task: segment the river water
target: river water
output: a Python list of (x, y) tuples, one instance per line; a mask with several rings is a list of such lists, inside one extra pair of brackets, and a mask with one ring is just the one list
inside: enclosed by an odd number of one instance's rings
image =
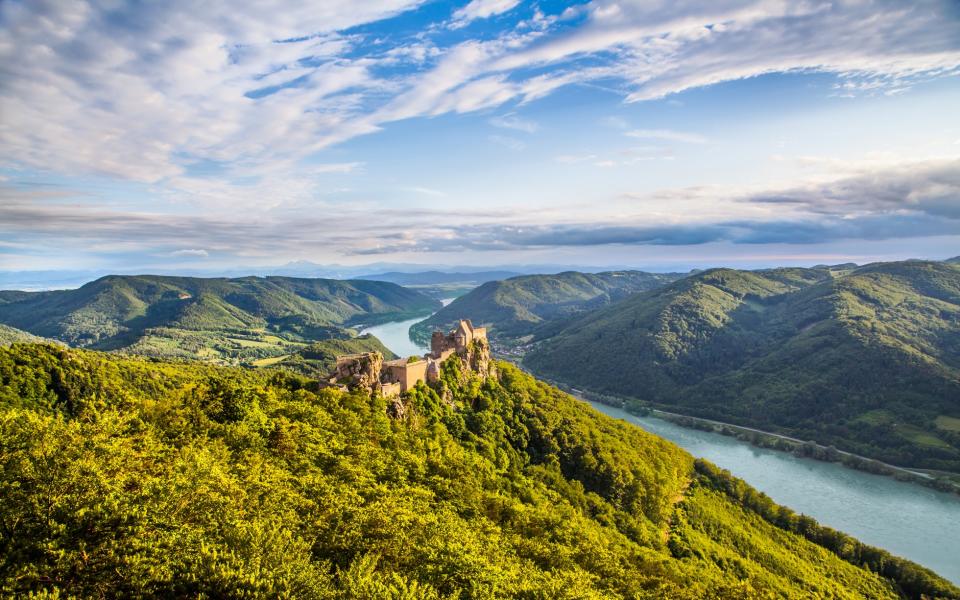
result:
[(775, 501), (814, 518), (823, 524), (848, 533), (868, 544), (879, 547), (928, 567), (955, 583), (960, 584), (960, 496), (848, 468), (838, 464), (797, 457), (787, 452), (759, 448), (731, 437), (684, 427), (653, 417), (638, 417), (616, 408), (589, 401), (596, 410), (616, 418), (622, 419), (679, 445), (697, 457), (702, 457), (729, 471), (765, 493)]
[[(728, 436), (683, 427), (655, 417), (639, 417), (606, 405), (589, 402), (600, 412), (629, 422), (679, 445), (695, 456), (704, 458), (726, 469), (768, 495), (775, 501), (814, 518), (823, 524), (848, 533), (867, 543), (926, 566), (955, 583), (960, 585), (960, 496), (851, 469), (838, 464), (797, 457), (789, 453), (756, 447)], [(371, 327), (362, 331), (374, 335), (399, 356), (419, 355), (427, 350), (409, 341), (408, 328), (421, 319), (414, 319)]]
[(429, 350), (429, 348), (418, 345), (409, 338), (409, 330), (412, 325), (424, 319), (421, 317), (410, 320), (391, 322), (362, 329), (359, 334), (371, 334), (378, 338), (390, 350), (399, 357), (406, 358), (410, 356), (420, 356)]
[[(431, 349), (427, 346), (422, 346), (411, 340), (409, 336), (409, 330), (411, 326), (423, 320), (423, 317), (407, 320), (390, 322), (362, 329), (359, 334), (371, 334), (378, 338), (386, 347), (399, 357), (406, 358), (412, 356), (421, 356)], [(446, 306), (456, 298), (446, 298), (441, 300), (442, 305)]]

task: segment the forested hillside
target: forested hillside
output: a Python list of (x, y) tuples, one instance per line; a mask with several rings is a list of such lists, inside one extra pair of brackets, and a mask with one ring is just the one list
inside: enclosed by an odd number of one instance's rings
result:
[(506, 364), (498, 364), (499, 378), (480, 379), (449, 359), (436, 389), (421, 385), (403, 398), (405, 419), (390, 419), (386, 400), (328, 389), (294, 375), (188, 363), (172, 364), (41, 345), (20, 344), (0, 351), (0, 589), (5, 597), (41, 592), (48, 596), (371, 598), (834, 598), (959, 597), (960, 591), (924, 568), (866, 546), (773, 504), (767, 497), (661, 439), (603, 415)]
[(107, 276), (73, 290), (42, 292), (0, 292), (0, 322), (39, 335), (79, 346), (160, 357), (199, 358), (237, 363), (293, 354), (310, 341), (351, 337), (343, 326), (378, 322), (426, 314), (440, 306), (439, 302), (417, 292), (388, 282), (288, 278), (282, 277), (223, 279), (153, 276)]
[(598, 308), (635, 292), (652, 289), (673, 281), (682, 275), (676, 274), (647, 273), (638, 271), (618, 271), (602, 273), (565, 272), (551, 275), (528, 275), (486, 283), (458, 298), (425, 321), (414, 326), (410, 332), (416, 339), (427, 340), (434, 329), (448, 329), (460, 319), (471, 319), (477, 326), (488, 326), (493, 337), (500, 339), (527, 336), (581, 312)]
[(378, 352), (387, 360), (399, 358), (377, 338), (369, 334), (365, 334), (357, 337), (345, 339), (330, 339), (312, 342), (297, 349), (290, 354), (261, 360), (256, 362), (254, 366), (263, 367), (274, 367), (313, 377), (320, 377), (333, 371), (339, 356), (371, 352)]
[(24, 331), (0, 324), (0, 345), (8, 345), (17, 342), (38, 342), (45, 341), (44, 339)]
[(960, 266), (937, 262), (912, 261), (869, 265), (852, 270), (788, 269), (749, 272), (721, 269), (701, 273), (654, 291), (637, 295), (580, 318), (526, 356), (525, 362), (535, 371), (575, 386), (628, 397), (636, 405), (650, 405), (780, 432), (908, 466), (960, 471), (960, 304)]

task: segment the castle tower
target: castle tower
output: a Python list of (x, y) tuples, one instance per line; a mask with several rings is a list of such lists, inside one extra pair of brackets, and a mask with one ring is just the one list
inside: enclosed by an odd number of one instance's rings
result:
[(446, 342), (444, 334), (440, 331), (434, 331), (431, 338), (431, 353), (434, 358), (439, 358), (446, 346)]
[(458, 351), (468, 348), (473, 339), (473, 332), (472, 323), (468, 320), (460, 320), (454, 334), (455, 343)]

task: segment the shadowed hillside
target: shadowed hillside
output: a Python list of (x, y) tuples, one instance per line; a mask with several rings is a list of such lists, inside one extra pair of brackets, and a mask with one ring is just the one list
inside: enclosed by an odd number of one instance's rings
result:
[(425, 321), (414, 326), (410, 332), (416, 339), (427, 340), (434, 329), (446, 330), (461, 319), (471, 319), (475, 324), (489, 327), (493, 338), (518, 338), (543, 330), (584, 311), (595, 309), (633, 293), (657, 287), (678, 279), (680, 274), (662, 274), (633, 271), (619, 271), (602, 273), (565, 272), (553, 275), (530, 275), (489, 282), (458, 298)]
[(636, 295), (574, 321), (525, 357), (525, 363), (540, 373), (577, 386), (628, 397), (638, 405), (654, 405), (706, 417), (773, 430), (904, 465), (960, 471), (960, 431), (954, 425), (960, 417), (960, 267), (943, 263), (911, 261), (869, 265), (854, 270), (790, 269), (750, 272), (721, 269), (700, 273), (660, 289)]

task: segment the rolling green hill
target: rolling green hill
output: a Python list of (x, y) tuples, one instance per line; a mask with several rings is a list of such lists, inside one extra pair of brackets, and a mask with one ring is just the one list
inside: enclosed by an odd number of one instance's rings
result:
[(490, 335), (496, 339), (518, 338), (543, 330), (584, 311), (595, 309), (635, 292), (654, 288), (676, 280), (680, 274), (660, 274), (635, 271), (618, 271), (602, 273), (567, 272), (551, 275), (528, 275), (486, 283), (458, 298), (425, 321), (416, 324), (410, 331), (416, 339), (427, 340), (434, 329), (447, 330), (462, 318), (470, 318), (476, 325), (490, 326)]
[(960, 267), (946, 263), (910, 261), (869, 265), (852, 270), (792, 269), (750, 272), (720, 269), (700, 273), (656, 290), (639, 294), (580, 318), (528, 354), (524, 362), (536, 372), (581, 388), (624, 396), (632, 402), (784, 433), (905, 466), (960, 471), (960, 430), (954, 426), (960, 416)]
[(44, 339), (24, 331), (0, 324), (0, 345), (8, 345), (17, 342), (40, 342)]
[(42, 345), (20, 344), (0, 349), (0, 589), (3, 596), (278, 598), (615, 598), (648, 599), (960, 597), (960, 590), (926, 569), (873, 548), (777, 505), (764, 495), (666, 441), (608, 417), (506, 364), (497, 364), (500, 376), (483, 380), (448, 359), (436, 389), (420, 385), (402, 398), (404, 419), (393, 419), (383, 398), (318, 388), (315, 382), (289, 374), (188, 363), (173, 364)]
[(290, 278), (282, 277), (223, 279), (153, 276), (107, 276), (73, 290), (42, 292), (0, 292), (0, 322), (45, 337), (60, 340), (71, 345), (163, 357), (200, 358), (238, 363), (289, 354), (310, 341), (350, 336), (343, 327), (427, 314), (439, 306), (439, 302), (417, 292), (388, 282)]

